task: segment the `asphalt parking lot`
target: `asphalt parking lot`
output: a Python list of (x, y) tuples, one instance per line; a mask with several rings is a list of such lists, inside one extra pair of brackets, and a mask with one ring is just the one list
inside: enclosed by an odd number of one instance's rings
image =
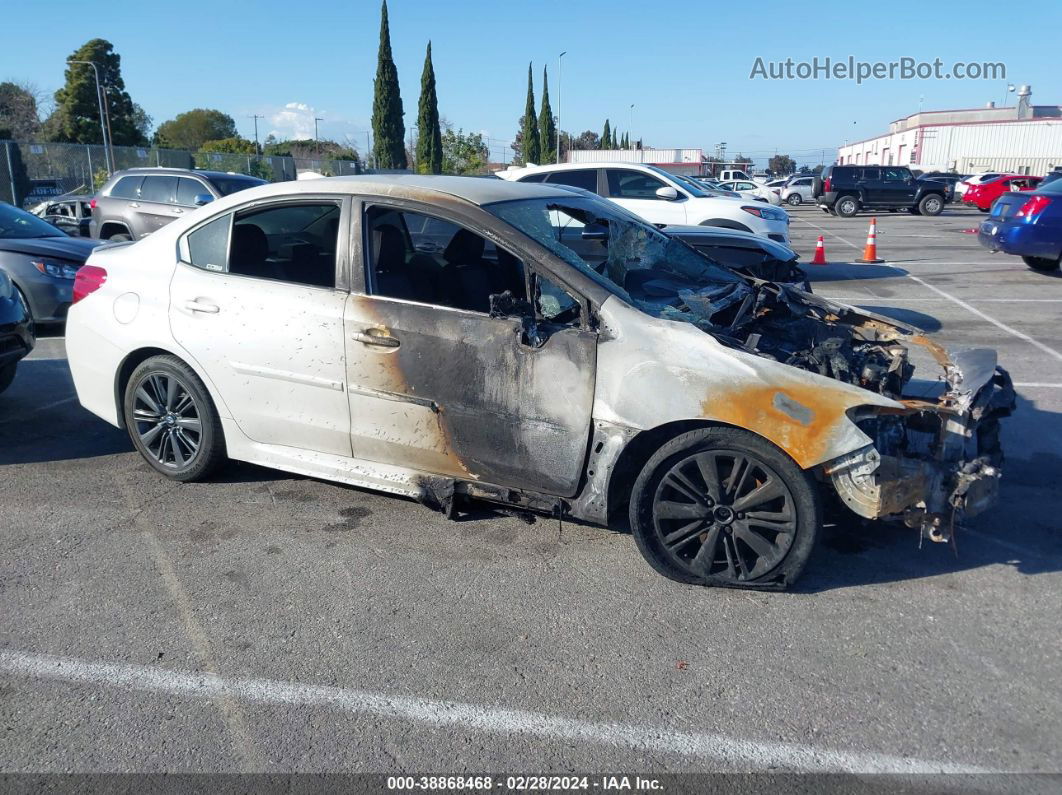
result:
[(1017, 384), (1018, 411), (1005, 425), (1006, 466), (1000, 503), (948, 546), (919, 544), (916, 530), (852, 521), (830, 529), (795, 592), (776, 594), (700, 589), (666, 581), (645, 565), (629, 535), (547, 519), (531, 523), (484, 508), (455, 522), (408, 501), (236, 463), (206, 484), (177, 485), (152, 474), (124, 435), (81, 409), (74, 397), (61, 336), (44, 337), (0, 403), (0, 769), (6, 771), (233, 771), (510, 772), (742, 770), (758, 769), (1059, 771), (1062, 767), (1062, 519), (1062, 278), (1030, 271), (1017, 258), (988, 254), (969, 233), (983, 215), (951, 207), (937, 219), (885, 213), (878, 220), (879, 265), (858, 265), (869, 218), (839, 219), (804, 205), (791, 211), (794, 247), (807, 262), (821, 233), (831, 265), (811, 268), (814, 291), (919, 325), (951, 346), (994, 346)]

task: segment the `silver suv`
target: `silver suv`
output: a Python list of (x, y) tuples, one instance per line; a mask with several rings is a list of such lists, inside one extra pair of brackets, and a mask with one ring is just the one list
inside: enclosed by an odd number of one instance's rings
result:
[(114, 241), (137, 240), (159, 229), (187, 212), (221, 197), (249, 188), (265, 184), (265, 180), (240, 174), (159, 167), (161, 168), (138, 168), (116, 172), (100, 190), (91, 204), (92, 218), (89, 227), (92, 238)]

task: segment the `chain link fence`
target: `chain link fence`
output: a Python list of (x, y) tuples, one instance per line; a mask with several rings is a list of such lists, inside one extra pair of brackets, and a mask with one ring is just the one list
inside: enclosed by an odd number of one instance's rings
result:
[[(107, 153), (102, 145), (0, 141), (0, 200), (19, 206), (29, 207), (55, 196), (76, 193), (89, 195), (95, 192), (109, 176)], [(211, 170), (251, 175), (273, 182), (293, 180), (302, 172), (313, 172), (328, 176), (339, 176), (363, 173), (358, 161), (238, 154), (195, 152), (149, 147), (113, 147), (113, 171), (141, 167), (166, 167)]]

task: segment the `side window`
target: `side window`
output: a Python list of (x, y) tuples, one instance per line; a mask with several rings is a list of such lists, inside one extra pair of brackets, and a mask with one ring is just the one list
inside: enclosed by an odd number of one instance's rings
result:
[(657, 199), (656, 190), (666, 186), (663, 181), (643, 172), (617, 169), (607, 169), (606, 172), (610, 196), (614, 198), (643, 199)]
[(208, 189), (199, 181), (195, 179), (181, 177), (179, 181), (176, 198), (176, 204), (186, 206), (195, 206), (195, 197), (198, 195), (212, 195)]
[(367, 209), (365, 228), (370, 290), (372, 294), (465, 310), (488, 313), (491, 307), (491, 296), (509, 293), (514, 301), (527, 301), (523, 263), (517, 257), (497, 247), (475, 232), (445, 219), (383, 206)]
[(581, 303), (573, 297), (565, 290), (543, 275), (535, 273), (533, 277), (534, 295), (534, 308), (538, 317), (552, 324), (578, 326), (580, 322), (581, 310)]
[(224, 272), (226, 268), (230, 228), (232, 217), (230, 212), (190, 232), (184, 239), (182, 246), (182, 257), (191, 264), (202, 269), (217, 272)]
[(568, 170), (555, 172), (549, 176), (548, 182), (552, 184), (560, 184), (584, 189), (596, 193), (597, 191), (597, 173), (596, 169), (580, 169), (576, 170)]
[(863, 180), (877, 180), (881, 179), (881, 169), (877, 168), (863, 168)]
[(139, 198), (140, 187), (144, 177), (138, 177), (127, 176), (120, 179), (110, 190), (109, 196), (117, 198), (131, 199), (135, 199)]
[(176, 196), (178, 178), (170, 176), (146, 176), (140, 190), (140, 199), (147, 202), (166, 203), (174, 203)]
[(334, 287), (340, 212), (340, 204), (333, 202), (288, 204), (221, 216), (189, 233), (182, 242), (182, 257), (191, 264), (205, 270), (319, 287)]
[(903, 169), (895, 168), (884, 168), (884, 179), (887, 181), (905, 181), (906, 177), (906, 173)]

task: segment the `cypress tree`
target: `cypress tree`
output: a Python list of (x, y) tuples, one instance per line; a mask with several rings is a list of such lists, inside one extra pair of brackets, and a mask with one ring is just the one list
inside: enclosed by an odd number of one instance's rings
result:
[(543, 74), (543, 91), (541, 107), (538, 120), (540, 131), (540, 150), (543, 163), (553, 163), (558, 162), (556, 144), (557, 144), (555, 120), (551, 108), (548, 91), (548, 74), (547, 69), (544, 65)]
[(601, 137), (601, 149), (607, 150), (614, 149), (613, 145), (611, 129), (609, 119), (606, 118)]
[(442, 145), (435, 77), (432, 60), (431, 45), (429, 40), (421, 81), (421, 91), (418, 109), (418, 135), (416, 147), (416, 166), (419, 173), (439, 174), (442, 170)]
[(389, 35), (389, 26), (386, 0), (383, 0), (382, 7), (377, 72), (375, 81), (372, 123), (374, 164), (377, 168), (390, 169), (407, 169), (404, 137), (405, 133), (402, 104), (396, 67), (393, 60)]
[(522, 122), (522, 153), (524, 162), (539, 164), (541, 160), (540, 135), (534, 104), (532, 65), (529, 63), (528, 74), (528, 84), (524, 116)]

